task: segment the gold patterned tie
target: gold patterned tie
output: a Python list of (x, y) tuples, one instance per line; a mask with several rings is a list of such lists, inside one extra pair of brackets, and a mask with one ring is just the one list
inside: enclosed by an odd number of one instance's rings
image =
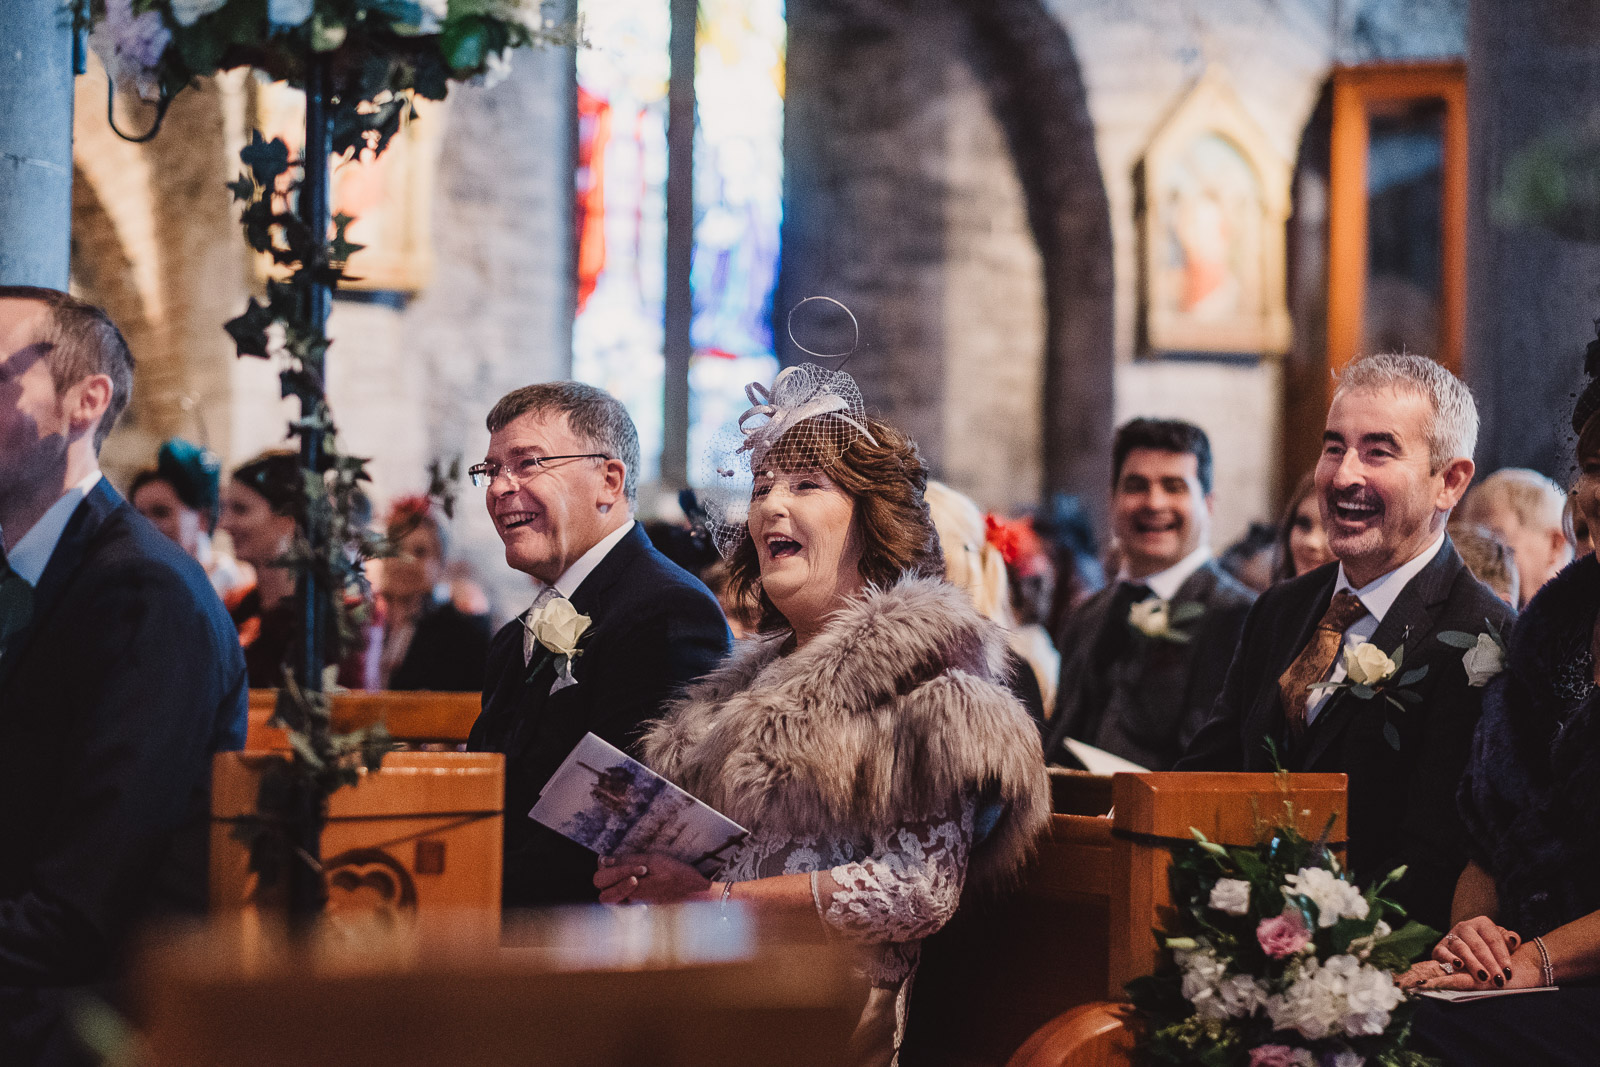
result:
[(1280, 692), (1291, 739), (1297, 741), (1304, 735), (1307, 728), (1307, 713), (1312, 696), (1309, 687), (1323, 680), (1335, 662), (1345, 631), (1368, 612), (1354, 593), (1342, 591), (1335, 595), (1308, 643), (1279, 679)]

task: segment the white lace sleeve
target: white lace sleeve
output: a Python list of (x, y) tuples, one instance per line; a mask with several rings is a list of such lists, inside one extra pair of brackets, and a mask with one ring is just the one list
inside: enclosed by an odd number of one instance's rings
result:
[(943, 926), (956, 911), (964, 881), (973, 831), (974, 803), (964, 797), (958, 815), (948, 819), (941, 813), (875, 838), (873, 854), (862, 861), (845, 863), (814, 875), (814, 897), (823, 923), (842, 936), (861, 942), (903, 942), (925, 938)]

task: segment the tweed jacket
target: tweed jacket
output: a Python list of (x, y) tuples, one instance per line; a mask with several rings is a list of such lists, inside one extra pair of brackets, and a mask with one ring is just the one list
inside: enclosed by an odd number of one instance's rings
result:
[[(1189, 639), (1181, 642), (1130, 633), (1126, 616), (1111, 618), (1118, 582), (1098, 591), (1070, 618), (1058, 644), (1063, 658), (1055, 712), (1045, 744), (1048, 761), (1072, 763), (1062, 744), (1070, 736), (1157, 772), (1170, 769), (1209, 717), (1255, 594), (1223, 571), (1214, 560), (1206, 562), (1183, 582), (1173, 600), (1173, 605), (1198, 604), (1205, 612), (1190, 624), (1178, 627)], [(1124, 630), (1120, 653), (1106, 663), (1104, 653), (1111, 626)]]

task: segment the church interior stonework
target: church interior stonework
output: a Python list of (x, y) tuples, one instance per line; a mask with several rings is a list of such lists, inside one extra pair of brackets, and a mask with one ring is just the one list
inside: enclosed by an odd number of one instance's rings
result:
[(850, 1064), (896, 1067), (1462, 1067), (1600, 1063), (1600, 753), (1600, 428), (1600, 0), (0, 0), (0, 1067)]

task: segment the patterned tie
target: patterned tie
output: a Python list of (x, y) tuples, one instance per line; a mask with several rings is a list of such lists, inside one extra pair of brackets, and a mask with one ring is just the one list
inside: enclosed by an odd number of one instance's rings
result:
[(0, 545), (0, 653), (3, 653), (8, 640), (31, 621), (33, 610), (34, 590), (32, 585), (14, 571), (7, 561), (3, 545)]
[(546, 586), (538, 595), (528, 610), (521, 618), (524, 630), (523, 635), (523, 650), (525, 667), (530, 664), (536, 647), (536, 642), (531, 625), (532, 617), (550, 601), (556, 598), (560, 595), (554, 586)]
[(1291, 739), (1298, 742), (1306, 733), (1308, 707), (1313, 696), (1308, 687), (1323, 680), (1334, 665), (1345, 631), (1368, 612), (1359, 599), (1352, 592), (1342, 591), (1335, 595), (1308, 643), (1280, 678), (1279, 686)]

